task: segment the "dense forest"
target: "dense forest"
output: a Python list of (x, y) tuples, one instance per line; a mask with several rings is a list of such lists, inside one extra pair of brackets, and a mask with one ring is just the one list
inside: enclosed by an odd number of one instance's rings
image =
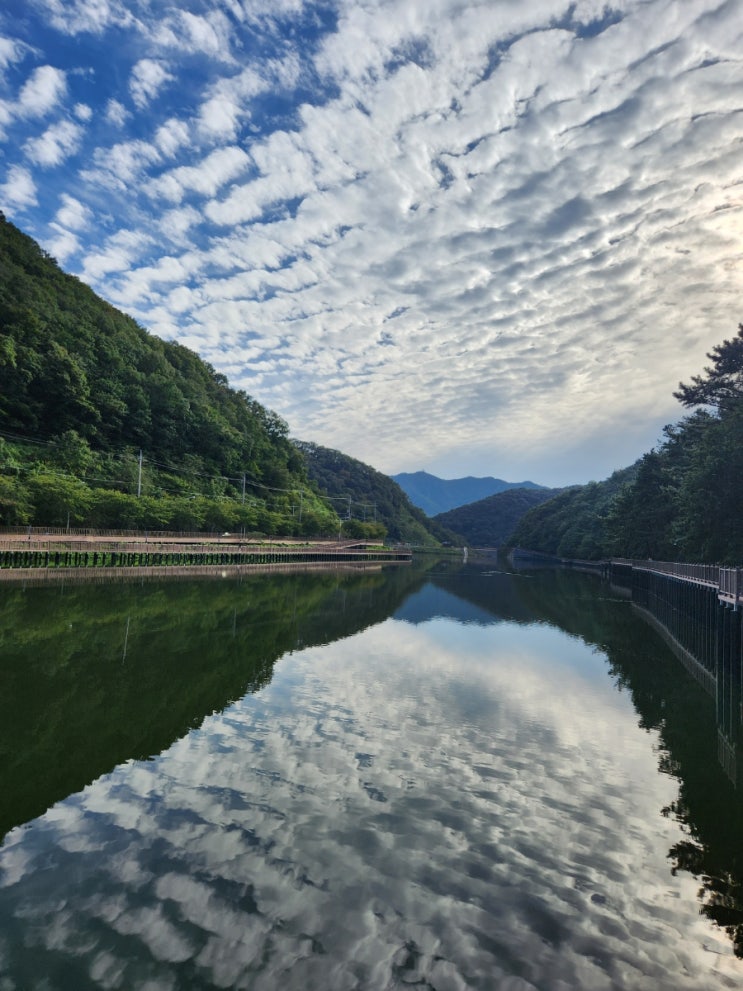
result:
[(403, 539), (436, 544), (425, 516), (413, 508), (395, 484), (365, 465), (331, 451), (340, 476), (334, 479), (331, 462), (315, 448), (308, 473), (308, 446), (291, 442), (285, 422), (242, 391), (231, 389), (225, 377), (184, 346), (159, 339), (94, 294), (88, 286), (60, 270), (56, 261), (0, 214), (0, 524), (194, 531), (231, 531), (290, 536), (343, 535)]
[(160, 340), (98, 297), (79, 280), (62, 272), (52, 258), (0, 214), (0, 522), (7, 524), (144, 527), (166, 529), (236, 529), (309, 534), (337, 528), (337, 513), (308, 486), (305, 462), (289, 438), (286, 423), (243, 392), (229, 388), (226, 378), (185, 347)]
[(691, 413), (678, 423), (664, 428), (662, 441), (629, 469), (616, 473), (605, 482), (574, 487), (526, 514), (510, 540), (513, 545), (567, 557), (595, 559), (610, 556), (696, 561), (727, 564), (743, 563), (743, 515), (741, 511), (741, 485), (743, 478), (743, 324), (735, 337), (716, 346), (707, 356), (711, 363), (688, 384), (680, 384), (674, 395)]
[(461, 535), (468, 544), (479, 547), (497, 547), (507, 543), (519, 521), (529, 510), (555, 496), (559, 490), (535, 487), (531, 488), (516, 487), (508, 489), (485, 498), (439, 514), (434, 517), (434, 522)]
[(443, 526), (429, 519), (423, 511), (413, 505), (399, 485), (389, 477), (364, 464), (338, 451), (307, 442), (296, 442), (306, 461), (310, 480), (317, 486), (319, 492), (331, 501), (340, 515), (349, 522), (344, 523), (345, 532), (353, 536), (372, 536), (385, 531), (391, 539), (417, 544), (444, 543), (461, 543), (461, 539)]

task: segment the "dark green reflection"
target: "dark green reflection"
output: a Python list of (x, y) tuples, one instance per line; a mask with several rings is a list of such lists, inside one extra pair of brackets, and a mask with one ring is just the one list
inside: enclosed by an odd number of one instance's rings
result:
[(420, 568), (396, 567), (351, 573), (333, 571), (253, 575), (239, 579), (18, 587), (4, 585), (0, 591), (0, 834), (43, 813), (49, 806), (128, 759), (146, 759), (158, 753), (214, 712), (270, 681), (275, 660), (287, 651), (340, 638), (386, 618), (423, 580)]
[[(461, 599), (491, 613), (493, 618), (524, 622), (546, 622), (599, 647), (607, 655), (610, 672), (620, 690), (629, 692), (643, 729), (657, 731), (660, 737), (659, 768), (679, 780), (679, 799), (661, 812), (682, 822), (689, 838), (669, 851), (670, 870), (686, 870), (700, 880), (701, 912), (727, 930), (738, 956), (743, 956), (743, 793), (733, 785), (718, 759), (718, 747), (726, 746), (717, 725), (715, 700), (695, 681), (656, 631), (633, 608), (631, 604), (594, 576), (562, 570), (531, 571), (512, 576), (492, 572), (487, 583), (481, 580), (484, 568), (472, 566), (453, 576), (434, 575), (432, 581)], [(726, 710), (736, 707), (727, 698), (723, 705)]]

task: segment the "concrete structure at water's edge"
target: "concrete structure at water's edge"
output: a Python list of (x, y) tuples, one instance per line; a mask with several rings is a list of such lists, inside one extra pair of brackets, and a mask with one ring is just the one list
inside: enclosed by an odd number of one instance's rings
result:
[(609, 567), (609, 578), (613, 585), (629, 589), (633, 603), (662, 634), (688, 669), (716, 700), (719, 760), (735, 785), (743, 777), (739, 749), (742, 740), (743, 696), (743, 569), (713, 566), (646, 561), (611, 561)]
[(211, 570), (225, 569), (236, 572), (269, 566), (277, 568), (301, 565), (322, 566), (410, 563), (411, 551), (406, 547), (389, 548), (357, 541), (316, 541), (312, 542), (253, 540), (238, 534), (166, 534), (79, 532), (74, 534), (29, 528), (0, 534), (0, 580), (39, 580), (93, 572), (103, 577), (129, 573), (163, 575), (207, 573)]
[(526, 566), (539, 565), (563, 566), (595, 573), (629, 596), (634, 606), (663, 637), (687, 669), (716, 701), (718, 736), (718, 756), (721, 764), (734, 784), (743, 783), (743, 756), (739, 753), (743, 740), (743, 568), (727, 568), (711, 565), (632, 560), (619, 560), (584, 562), (558, 558), (519, 549), (513, 552), (513, 561)]

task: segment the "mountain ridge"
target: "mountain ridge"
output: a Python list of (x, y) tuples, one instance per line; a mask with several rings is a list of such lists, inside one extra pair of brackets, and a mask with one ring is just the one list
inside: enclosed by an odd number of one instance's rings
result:
[(510, 482), (490, 476), (483, 477), (467, 476), (455, 479), (443, 479), (424, 471), (410, 473), (404, 472), (390, 476), (403, 490), (411, 501), (430, 516), (435, 516), (510, 489), (533, 489), (540, 490), (547, 487), (530, 481)]

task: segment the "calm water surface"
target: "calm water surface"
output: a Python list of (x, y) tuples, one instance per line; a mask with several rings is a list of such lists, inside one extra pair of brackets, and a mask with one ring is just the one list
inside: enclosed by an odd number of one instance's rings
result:
[(589, 577), (568, 575), (509, 576), (472, 567), (348, 575), (266, 577), (237, 581), (0, 590), (4, 786), (0, 814), (0, 991), (104, 988), (149, 991), (207, 988), (292, 989), (482, 988), (500, 991), (743, 988), (743, 963), (737, 956), (740, 798), (717, 762), (714, 705), (626, 603)]

